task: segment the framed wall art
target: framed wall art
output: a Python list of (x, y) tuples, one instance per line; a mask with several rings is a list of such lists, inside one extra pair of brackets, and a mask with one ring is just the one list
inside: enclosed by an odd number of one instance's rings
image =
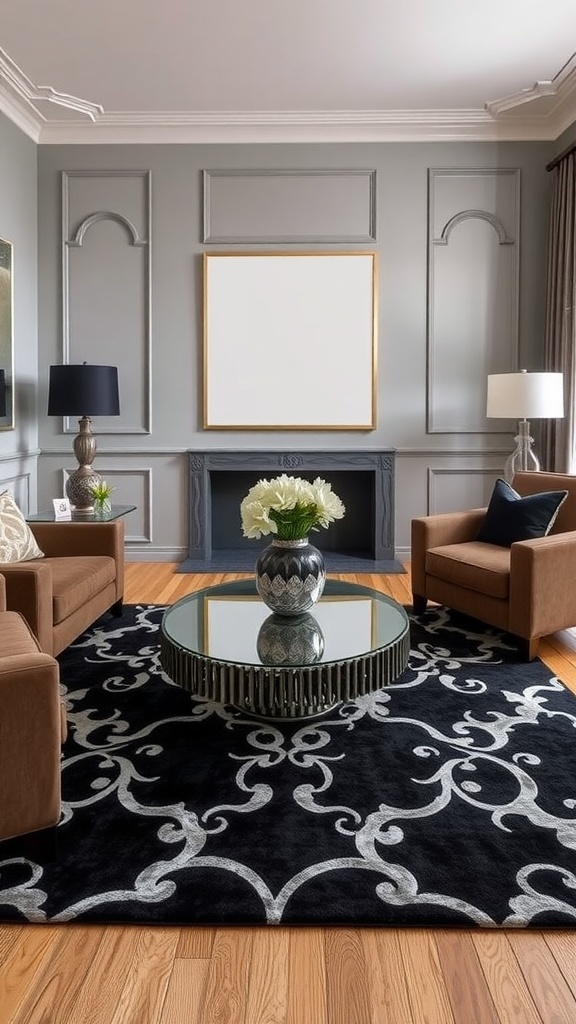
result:
[(206, 253), (203, 258), (203, 428), (220, 430), (373, 430), (376, 425), (377, 321), (377, 257), (374, 252), (329, 252)]

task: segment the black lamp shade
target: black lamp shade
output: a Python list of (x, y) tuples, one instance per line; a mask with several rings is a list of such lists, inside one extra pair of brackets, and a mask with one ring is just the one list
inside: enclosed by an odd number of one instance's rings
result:
[(7, 414), (6, 387), (5, 370), (0, 368), (0, 417), (5, 417)]
[(82, 416), (111, 416), (120, 414), (119, 401), (118, 376), (117, 367), (85, 364), (54, 365), (50, 367), (48, 403), (48, 415), (63, 416), (77, 415)]

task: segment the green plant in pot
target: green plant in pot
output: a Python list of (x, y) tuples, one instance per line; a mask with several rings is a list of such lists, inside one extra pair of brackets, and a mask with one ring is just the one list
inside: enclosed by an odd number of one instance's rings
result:
[(104, 479), (98, 478), (91, 486), (91, 490), (94, 501), (94, 511), (96, 515), (105, 515), (111, 512), (111, 496), (115, 488), (108, 484)]

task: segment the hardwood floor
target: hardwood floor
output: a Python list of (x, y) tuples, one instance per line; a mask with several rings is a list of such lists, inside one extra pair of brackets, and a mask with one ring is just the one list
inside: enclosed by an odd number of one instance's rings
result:
[[(72, 925), (0, 926), (0, 1024), (574, 1024), (576, 1020), (576, 931), (271, 928), (209, 928), (89, 926)], [(166, 563), (129, 563), (126, 567), (125, 602), (168, 604), (203, 586), (239, 577), (243, 574), (186, 575), (174, 573), (174, 566)], [(552, 671), (576, 692), (576, 631), (569, 630), (543, 641), (539, 654)], [(343, 578), (379, 589), (406, 604), (411, 602), (409, 576), (349, 575)]]

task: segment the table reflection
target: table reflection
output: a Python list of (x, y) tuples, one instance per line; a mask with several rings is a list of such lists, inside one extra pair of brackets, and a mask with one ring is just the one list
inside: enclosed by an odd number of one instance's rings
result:
[(257, 638), (257, 652), (262, 664), (276, 666), (291, 666), (313, 664), (321, 660), (324, 649), (324, 637), (318, 622), (312, 614), (304, 613), (298, 616), (288, 617), (273, 613), (266, 618), (260, 627)]

